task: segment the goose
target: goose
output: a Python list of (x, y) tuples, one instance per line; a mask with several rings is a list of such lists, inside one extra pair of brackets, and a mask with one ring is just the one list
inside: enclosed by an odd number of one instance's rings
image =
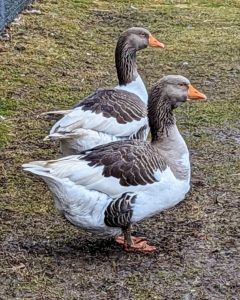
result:
[[(183, 200), (190, 187), (190, 165), (188, 148), (177, 127), (173, 110), (184, 103), (189, 99), (206, 99), (205, 95), (201, 93), (192, 86), (187, 78), (179, 75), (168, 75), (158, 81), (151, 90), (148, 103), (148, 116), (151, 133), (151, 142), (136, 140), (117, 141), (95, 147), (84, 151), (78, 155), (69, 156), (55, 160), (31, 162), (23, 165), (24, 170), (41, 177), (49, 187), (55, 201), (56, 208), (73, 224), (80, 228), (100, 237), (113, 237), (128, 252), (136, 251), (147, 252), (155, 251), (155, 247), (148, 245), (146, 241), (141, 238), (131, 236), (131, 224), (154, 215), (177, 204)], [(123, 233), (123, 237), (119, 236)]]
[(136, 52), (145, 48), (148, 46), (153, 47), (164, 48), (164, 45), (155, 39), (147, 29), (134, 27), (127, 30), (121, 34), (118, 40), (115, 53), (115, 61), (119, 83), (117, 87), (110, 89), (100, 89), (80, 101), (75, 105), (73, 110), (52, 111), (43, 114), (57, 113), (66, 115), (55, 124), (49, 134), (44, 140), (60, 140), (60, 145), (63, 156), (75, 154), (98, 145), (114, 141), (126, 139), (137, 139), (146, 140), (149, 132), (149, 127), (147, 121), (147, 111), (146, 107), (148, 96), (146, 88), (140, 76), (137, 71), (136, 62)]

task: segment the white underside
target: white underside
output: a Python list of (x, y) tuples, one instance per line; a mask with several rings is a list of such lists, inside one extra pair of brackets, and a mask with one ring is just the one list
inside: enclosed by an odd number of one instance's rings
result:
[[(57, 137), (60, 141), (60, 145), (63, 157), (70, 155), (78, 154), (82, 151), (101, 145), (116, 141), (123, 140), (132, 139), (132, 136), (137, 132), (134, 132), (128, 136), (119, 137), (105, 132), (101, 132), (89, 129), (80, 128), (71, 133), (66, 136), (62, 135), (54, 134), (51, 135), (51, 138)], [(144, 131), (142, 140), (145, 141), (147, 138), (149, 131), (149, 127)]]
[[(148, 124), (148, 119), (145, 117), (138, 121), (135, 120), (125, 124), (119, 124), (116, 119), (112, 117), (108, 118), (105, 118), (102, 113), (96, 114), (89, 111), (83, 111), (81, 107), (75, 109), (70, 113), (58, 121), (53, 127), (50, 132), (50, 134), (47, 138), (60, 140), (61, 149), (64, 156), (81, 153), (81, 151), (89, 149), (96, 146), (114, 141), (129, 139), (134, 134), (143, 126)], [(146, 128), (144, 138), (146, 139), (150, 128)]]
[(117, 137), (114, 135), (109, 134), (88, 129), (80, 129), (75, 131), (77, 137), (75, 138), (66, 138), (60, 139), (60, 146), (62, 154), (64, 157), (69, 155), (73, 155), (85, 150), (90, 149), (97, 146), (115, 141), (127, 139), (129, 138), (121, 138)]
[(183, 200), (190, 187), (189, 185), (190, 173), (189, 158), (187, 153), (181, 159), (182, 166), (189, 168), (189, 177), (185, 180), (176, 179), (169, 166), (165, 171), (155, 170), (155, 178), (159, 181), (153, 184), (125, 187), (120, 185), (119, 180), (113, 177), (103, 177), (102, 174), (103, 167), (89, 167), (86, 161), (77, 159), (80, 156), (70, 156), (56, 161), (51, 164), (50, 168), (44, 168), (45, 162), (38, 162), (23, 165), (25, 170), (42, 177), (49, 187), (54, 196), (56, 208), (63, 213), (68, 220), (80, 228), (102, 237), (113, 236), (117, 235), (121, 233), (121, 228), (107, 227), (104, 222), (104, 212), (109, 203), (115, 198), (126, 192), (132, 192), (137, 195), (133, 208), (133, 215), (131, 221), (135, 222), (151, 216), (163, 210), (173, 206)]

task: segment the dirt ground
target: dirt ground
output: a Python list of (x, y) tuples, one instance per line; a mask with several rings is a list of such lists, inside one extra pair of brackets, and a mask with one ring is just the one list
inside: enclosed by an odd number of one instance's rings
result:
[[(100, 300), (104, 299), (143, 300), (147, 299), (180, 300), (235, 300), (240, 299), (240, 232), (239, 228), (240, 172), (240, 123), (239, 119), (240, 103), (240, 1), (207, 0), (191, 1), (138, 1), (38, 0), (12, 25), (12, 39), (1, 38), (0, 45), (0, 211), (0, 300), (19, 299), (53, 300), (68, 299)], [(150, 245), (155, 245), (158, 249), (152, 254), (127, 254), (111, 240), (102, 240), (94, 238), (70, 224), (58, 214), (54, 207), (52, 197), (42, 181), (21, 171), (21, 164), (33, 160), (56, 158), (60, 156), (58, 144), (42, 141), (55, 121), (45, 117), (39, 117), (39, 113), (53, 109), (70, 108), (80, 99), (100, 87), (114, 87), (117, 83), (114, 61), (114, 49), (119, 33), (131, 26), (140, 26), (149, 29), (155, 37), (165, 44), (165, 50), (147, 49), (138, 54), (138, 68), (148, 88), (165, 74), (180, 74), (188, 77), (196, 88), (208, 96), (208, 100), (188, 103), (176, 111), (179, 129), (187, 142), (191, 154), (192, 170), (192, 187), (185, 200), (174, 208), (134, 225), (133, 232), (136, 236), (145, 236)]]

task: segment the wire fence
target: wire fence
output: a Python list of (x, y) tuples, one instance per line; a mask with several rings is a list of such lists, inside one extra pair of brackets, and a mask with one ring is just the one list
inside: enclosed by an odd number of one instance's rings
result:
[(5, 26), (9, 26), (10, 24), (22, 10), (26, 8), (28, 4), (33, 2), (33, 0), (0, 0), (0, 31), (3, 31), (5, 27)]

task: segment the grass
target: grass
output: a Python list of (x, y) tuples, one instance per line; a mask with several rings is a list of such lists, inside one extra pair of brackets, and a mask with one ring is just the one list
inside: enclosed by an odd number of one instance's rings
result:
[[(0, 299), (82, 299), (87, 300), (100, 299), (177, 299), (222, 300), (237, 299), (239, 285), (237, 278), (239, 271), (239, 168), (239, 145), (237, 141), (240, 128), (239, 118), (240, 78), (239, 51), (239, 1), (198, 0), (192, 1), (123, 1), (69, 1), (35, 1), (33, 8), (42, 11), (40, 15), (22, 14), (19, 26), (13, 26), (12, 41), (0, 41), (0, 115), (6, 119), (0, 119), (0, 193), (2, 197), (0, 203), (0, 239), (1, 243), (0, 258)], [(111, 241), (96, 239), (72, 226), (55, 211), (50, 193), (41, 181), (22, 172), (21, 164), (27, 161), (52, 158), (60, 155), (58, 144), (44, 143), (43, 139), (55, 121), (37, 116), (44, 111), (71, 107), (80, 99), (100, 87), (115, 86), (117, 82), (114, 67), (114, 48), (119, 33), (131, 26), (140, 26), (148, 28), (166, 46), (164, 50), (147, 49), (138, 54), (138, 68), (148, 88), (164, 74), (180, 74), (189, 78), (194, 86), (208, 96), (208, 100), (188, 103), (176, 112), (179, 127), (190, 149), (192, 165), (192, 189), (181, 204), (150, 219), (142, 221), (134, 226), (134, 233), (139, 236), (146, 236), (149, 243), (157, 246), (157, 252), (147, 255), (125, 253)]]

